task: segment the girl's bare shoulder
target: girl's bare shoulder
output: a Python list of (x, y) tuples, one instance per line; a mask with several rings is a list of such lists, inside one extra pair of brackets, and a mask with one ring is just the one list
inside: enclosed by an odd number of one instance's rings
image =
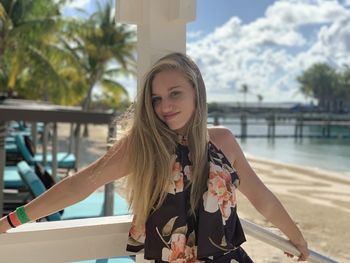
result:
[(229, 129), (225, 127), (219, 126), (214, 126), (216, 127), (212, 127), (208, 128), (209, 138), (212, 143), (224, 153), (229, 160), (233, 163), (234, 161), (235, 152), (237, 147), (237, 143), (235, 137)]

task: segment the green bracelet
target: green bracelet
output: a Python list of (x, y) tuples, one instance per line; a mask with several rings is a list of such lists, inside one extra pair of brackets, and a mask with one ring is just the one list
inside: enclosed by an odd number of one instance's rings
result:
[(24, 206), (19, 206), (21, 207), (16, 208), (16, 214), (18, 218), (22, 225), (23, 224), (24, 224), (30, 221), (24, 209)]

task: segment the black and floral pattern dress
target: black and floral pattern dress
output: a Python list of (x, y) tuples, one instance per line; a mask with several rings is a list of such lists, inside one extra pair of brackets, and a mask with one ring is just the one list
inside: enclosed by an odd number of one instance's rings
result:
[(163, 205), (149, 215), (145, 226), (141, 227), (132, 224), (129, 235), (127, 250), (133, 252), (139, 252), (144, 249), (144, 257), (155, 262), (214, 262), (218, 263), (253, 262), (240, 246), (246, 240), (236, 210), (236, 189), (239, 183), (239, 179), (235, 170), (221, 151), (209, 141), (208, 150), (209, 169), (207, 188), (200, 203), (195, 216), (190, 213), (190, 187), (187, 187), (191, 176), (190, 170), (189, 151), (187, 146), (179, 143), (176, 149), (176, 159), (173, 169), (173, 183), (168, 190), (168, 194), (165, 199)]

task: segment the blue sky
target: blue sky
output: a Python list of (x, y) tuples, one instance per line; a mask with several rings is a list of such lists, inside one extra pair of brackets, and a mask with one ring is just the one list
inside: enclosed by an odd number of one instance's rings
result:
[(246, 23), (253, 21), (264, 14), (265, 10), (273, 1), (269, 0), (246, 0), (242, 1), (232, 0), (220, 0), (215, 2), (219, 4), (214, 4), (214, 0), (197, 0), (197, 15), (196, 20), (188, 25), (188, 30), (193, 31), (202, 31), (208, 33), (212, 31), (217, 27), (223, 24), (233, 16), (238, 16)]
[[(257, 101), (257, 95), (263, 95), (263, 101), (306, 101), (305, 97), (298, 92), (298, 84), (295, 79), (304, 70), (316, 62), (326, 62), (339, 69), (345, 64), (350, 65), (350, 0), (247, 0), (243, 1), (229, 0), (197, 0), (197, 19), (187, 25), (187, 52), (199, 65), (206, 83), (209, 101), (242, 101), (244, 95), (239, 92), (241, 85), (247, 84), (250, 91), (247, 97), (247, 101)], [(82, 8), (89, 12), (94, 12), (94, 2), (90, 0), (75, 0), (63, 11), (67, 15), (77, 15), (71, 8), (76, 7)], [(127, 87), (132, 98), (134, 97), (136, 82), (132, 79), (121, 80)]]

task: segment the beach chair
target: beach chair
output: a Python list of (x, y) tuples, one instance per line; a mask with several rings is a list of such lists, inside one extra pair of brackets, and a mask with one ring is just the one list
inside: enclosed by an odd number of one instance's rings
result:
[[(4, 188), (7, 189), (19, 189), (26, 188), (26, 186), (23, 182), (21, 176), (19, 175), (17, 166), (6, 166), (4, 169)], [(51, 178), (51, 169), (50, 167), (42, 168), (40, 164), (35, 164), (34, 167), (35, 170), (40, 169), (44, 169), (44, 172), (46, 176), (45, 178), (40, 177), (40, 178), (44, 184), (47, 189), (49, 188), (48, 185), (51, 182), (53, 182), (53, 178)], [(50, 176), (50, 178), (47, 177)]]
[[(29, 190), (21, 178), (19, 174), (17, 166), (6, 166), (4, 169), (4, 213), (6, 214), (9, 212), (14, 210), (15, 208), (28, 202), (32, 199), (32, 195), (30, 194)], [(46, 189), (50, 188), (55, 183), (53, 179), (50, 174), (50, 169), (45, 169), (38, 164), (35, 164), (34, 169), (36, 171), (42, 171), (39, 175), (40, 180), (42, 181)]]
[[(10, 212), (14, 210), (19, 206), (24, 205), (33, 199), (33, 196), (19, 174), (17, 166), (7, 166), (4, 170), (4, 189), (3, 210), (3, 214), (6, 215)], [(30, 167), (38, 174), (39, 179), (41, 180), (44, 185), (46, 189), (48, 189), (53, 186), (55, 182), (51, 175), (51, 170), (48, 166), (46, 169), (39, 164), (35, 164), (34, 167)]]
[[(85, 199), (84, 200), (64, 209), (63, 215), (58, 212), (50, 215), (46, 217), (48, 221), (52, 221), (74, 219), (93, 217), (97, 217), (102, 216), (103, 211), (104, 193), (99, 192), (95, 192)], [(23, 181), (27, 184), (35, 198), (40, 195), (47, 190), (44, 185), (38, 176), (26, 162), (22, 160), (17, 166), (19, 173)], [(123, 215), (130, 214), (130, 211), (128, 205), (125, 200), (117, 194), (115, 194), (114, 203), (114, 215)], [(132, 257), (119, 257), (117, 258), (110, 258), (93, 260), (83, 261), (79, 261), (79, 263), (131, 263), (135, 262)]]
[[(9, 127), (7, 127), (11, 130), (19, 131), (23, 131), (30, 132), (30, 127), (23, 121), (13, 121), (9, 123)], [(34, 124), (37, 126), (37, 131), (38, 133), (42, 133), (44, 129), (44, 123), (42, 122), (38, 122)]]
[[(3, 214), (7, 214), (15, 209), (19, 206), (27, 203), (34, 198), (33, 197), (25, 183), (23, 181), (18, 171), (17, 166), (6, 166), (4, 169), (4, 197), (3, 206), (4, 204)], [(44, 185), (46, 189), (48, 189), (55, 184), (54, 180), (51, 176), (51, 170), (48, 166), (45, 170), (41, 165), (36, 163), (32, 169), (37, 173), (39, 178)]]
[(3, 189), (3, 208), (2, 215), (4, 216), (13, 211), (18, 207), (27, 203), (32, 199), (32, 197), (29, 192), (20, 191), (17, 189)]
[[(16, 144), (19, 151), (23, 157), (25, 161), (26, 161), (30, 164), (33, 165), (38, 162), (41, 163), (43, 162), (43, 154), (39, 154), (34, 152), (34, 148), (33, 150), (26, 142), (25, 138), (27, 138), (27, 142), (30, 142), (29, 138), (21, 135), (16, 135), (15, 138)], [(76, 160), (74, 154), (65, 152), (58, 152), (57, 155), (57, 160), (58, 168), (73, 169), (75, 169)], [(52, 164), (52, 156), (51, 154), (47, 154), (47, 164), (50, 165)]]
[[(46, 217), (48, 221), (53, 221), (71, 219), (85, 218), (92, 217), (97, 217), (102, 216), (104, 199), (104, 193), (100, 192), (95, 192), (82, 201), (75, 204), (69, 207), (65, 208), (63, 214), (57, 213), (52, 214)], [(24, 161), (17, 164), (18, 171), (23, 181), (28, 187), (32, 193), (35, 198), (40, 195), (47, 190), (44, 185), (38, 176), (28, 164)], [(123, 215), (130, 214), (129, 208), (127, 202), (121, 197), (117, 194), (115, 194), (114, 203), (114, 215)]]
[(16, 166), (6, 166), (4, 169), (4, 188), (7, 189), (19, 189), (24, 187), (25, 186), (18, 172), (18, 170)]
[(17, 207), (25, 204), (32, 199), (32, 198), (27, 188), (23, 182), (19, 174), (16, 166), (6, 166), (4, 169), (4, 183), (3, 214), (7, 215), (11, 211), (13, 211)]

